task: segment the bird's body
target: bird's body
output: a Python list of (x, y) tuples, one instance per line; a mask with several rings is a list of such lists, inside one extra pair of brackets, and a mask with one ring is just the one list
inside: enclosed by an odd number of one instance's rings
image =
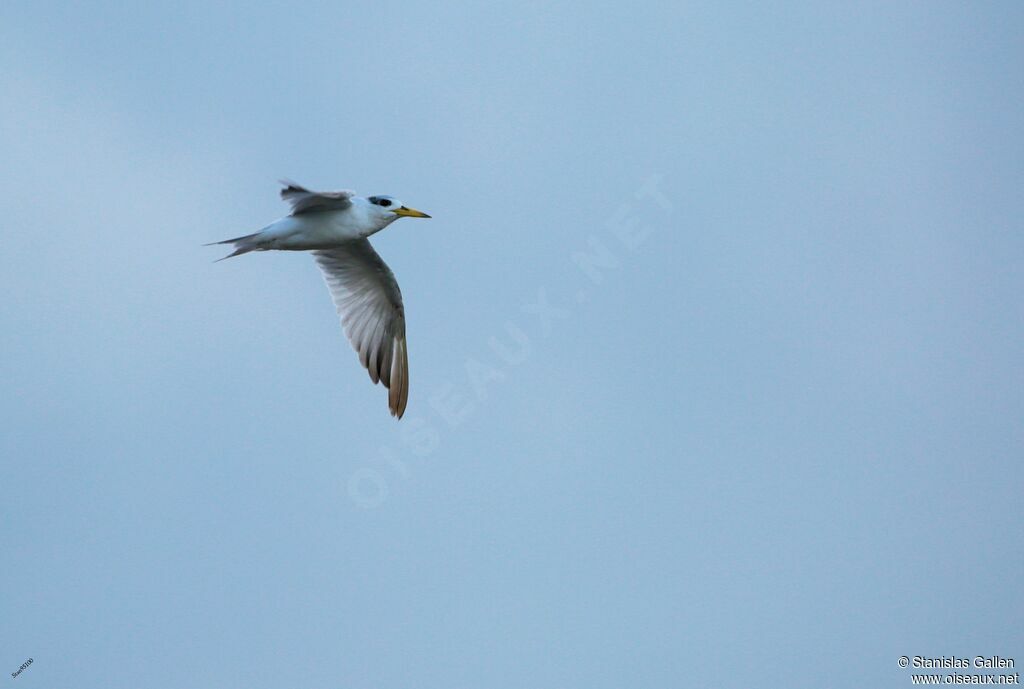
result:
[(401, 294), (393, 274), (366, 239), (401, 217), (431, 217), (386, 196), (358, 197), (352, 191), (314, 192), (290, 182), (283, 182), (282, 197), (292, 205), (292, 213), (272, 223), (256, 233), (216, 243), (234, 245), (235, 250), (224, 259), (251, 252), (269, 250), (312, 251), (324, 275), (347, 335), (374, 383), (381, 382), (389, 389), (389, 405), (392, 414), (400, 418), (404, 412), (408, 397), (408, 361), (406, 345), (404, 309)]
[(372, 217), (368, 212), (366, 199), (353, 198), (351, 207), (344, 210), (332, 210), (285, 216), (263, 229), (259, 234), (268, 249), (289, 250), (299, 251), (331, 248), (347, 241), (366, 238), (380, 231), (399, 217), (383, 218)]

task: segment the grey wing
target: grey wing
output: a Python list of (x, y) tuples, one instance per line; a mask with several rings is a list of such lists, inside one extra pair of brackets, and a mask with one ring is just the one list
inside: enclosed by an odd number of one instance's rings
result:
[(351, 198), (355, 195), (355, 191), (345, 190), (333, 192), (320, 192), (312, 191), (287, 180), (281, 180), (281, 184), (285, 187), (280, 192), (282, 198), (292, 206), (292, 215), (335, 210), (344, 210), (351, 206)]
[(348, 242), (341, 247), (313, 252), (326, 281), (346, 334), (374, 383), (381, 382), (389, 389), (389, 407), (392, 415), (401, 418), (406, 408), (408, 397), (408, 363), (404, 311), (400, 290), (392, 272), (365, 238)]

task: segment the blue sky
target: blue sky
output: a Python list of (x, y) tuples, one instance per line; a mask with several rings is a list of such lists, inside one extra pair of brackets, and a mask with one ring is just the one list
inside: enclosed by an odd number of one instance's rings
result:
[[(909, 686), (899, 655), (1022, 657), (1022, 511), (1024, 119), (1024, 9), (1019, 3), (495, 3), (7, 3), (0, 10), (0, 152), (7, 172), (0, 198), (6, 229), (0, 257), (0, 457), (2, 461), (0, 665), (22, 687), (457, 688)], [(274, 181), (286, 176), (313, 187), (395, 195), (434, 219), (397, 222), (373, 241), (402, 284), (408, 321), (412, 392), (406, 417), (396, 424), (345, 342), (321, 277), (308, 256), (266, 253), (213, 264), (222, 252), (200, 244), (254, 231), (284, 213)]]

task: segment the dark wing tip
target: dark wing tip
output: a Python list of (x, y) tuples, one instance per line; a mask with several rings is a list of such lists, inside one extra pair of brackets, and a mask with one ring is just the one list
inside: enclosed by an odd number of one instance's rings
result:
[(278, 181), (283, 187), (280, 192), (281, 198), (286, 198), (291, 195), (302, 193), (309, 193), (308, 189), (288, 179), (282, 179)]

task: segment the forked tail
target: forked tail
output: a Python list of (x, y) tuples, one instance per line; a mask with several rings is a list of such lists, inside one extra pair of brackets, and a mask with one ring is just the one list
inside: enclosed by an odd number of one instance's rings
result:
[(229, 244), (233, 244), (236, 250), (214, 262), (218, 262), (226, 259), (253, 251), (259, 249), (259, 243), (256, 238), (262, 233), (258, 232), (253, 234), (206, 244), (203, 246), (209, 246)]

